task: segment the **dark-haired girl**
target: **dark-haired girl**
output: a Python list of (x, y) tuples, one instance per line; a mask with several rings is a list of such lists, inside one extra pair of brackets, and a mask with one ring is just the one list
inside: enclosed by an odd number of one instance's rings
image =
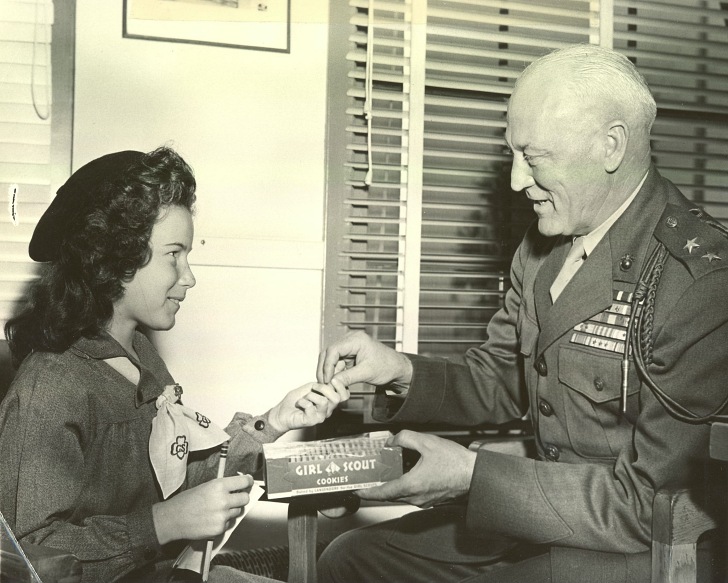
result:
[[(226, 429), (229, 445), (225, 477), (216, 479), (220, 447), (191, 451), (184, 442), (171, 452), (185, 461), (183, 483), (166, 497), (150, 458), (152, 427), (162, 401), (175, 384), (161, 357), (139, 329), (168, 330), (174, 326), (176, 313), (195, 281), (187, 259), (194, 241), (192, 216), (196, 185), (191, 169), (173, 149), (161, 148), (147, 154), (134, 151), (119, 152), (98, 158), (76, 171), (61, 188), (34, 231), (29, 250), (32, 259), (46, 263), (42, 277), (31, 290), (25, 310), (7, 323), (5, 331), (18, 372), (0, 410), (0, 509), (19, 540), (70, 551), (82, 561), (84, 583), (167, 581), (173, 577), (171, 562), (187, 541), (210, 539), (224, 532), (249, 501), (248, 493), (262, 446), (291, 429), (311, 426), (324, 420), (347, 394), (328, 385), (310, 383), (288, 393), (281, 402), (261, 417), (238, 412)], [(261, 581), (259, 577), (216, 566), (210, 573), (210, 581)]]

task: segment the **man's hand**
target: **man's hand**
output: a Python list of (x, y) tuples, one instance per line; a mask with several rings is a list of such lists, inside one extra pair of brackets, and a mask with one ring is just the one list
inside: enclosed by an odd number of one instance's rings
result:
[(347, 334), (344, 338), (335, 342), (320, 353), (317, 370), (317, 379), (320, 383), (331, 384), (338, 390), (356, 383), (365, 382), (378, 386), (387, 384), (393, 381), (406, 386), (412, 379), (412, 365), (407, 357), (373, 339), (365, 333), (358, 331)]
[(467, 493), (469, 490), (477, 454), (454, 442), (432, 435), (403, 430), (388, 441), (388, 445), (399, 446), (419, 452), (421, 457), (414, 467), (400, 478), (376, 487), (357, 491), (357, 495), (363, 499), (372, 500), (405, 502), (419, 507), (426, 508), (458, 497)]

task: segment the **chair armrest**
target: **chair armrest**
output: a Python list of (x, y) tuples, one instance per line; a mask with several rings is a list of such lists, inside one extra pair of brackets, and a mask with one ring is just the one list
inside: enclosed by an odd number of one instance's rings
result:
[(720, 423), (716, 422), (711, 425), (710, 440), (710, 457), (715, 460), (724, 461), (728, 461), (728, 423)]
[(717, 528), (717, 520), (709, 511), (693, 490), (678, 488), (663, 488), (657, 492), (654, 499), (653, 506), (652, 538), (654, 542), (671, 545), (686, 544), (695, 544), (700, 536), (707, 531)]
[(354, 513), (359, 509), (360, 499), (352, 494), (326, 494), (290, 498), (288, 512), (289, 570), (288, 583), (316, 583), (316, 573), (315, 569), (318, 545), (317, 536), (317, 517), (319, 512), (329, 518), (340, 518)]

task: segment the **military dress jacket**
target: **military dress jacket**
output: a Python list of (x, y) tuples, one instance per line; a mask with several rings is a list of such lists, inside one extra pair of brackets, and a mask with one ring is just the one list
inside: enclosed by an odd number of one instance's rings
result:
[(708, 456), (709, 425), (682, 422), (666, 411), (630, 362), (626, 415), (620, 412), (621, 363), (630, 301), (645, 261), (659, 241), (669, 252), (655, 301), (652, 363), (647, 368), (655, 382), (684, 406), (700, 415), (713, 411), (728, 395), (728, 299), (728, 242), (722, 234), (692, 213), (692, 204), (652, 167), (639, 193), (592, 252), (553, 306), (548, 291), (566, 256), (571, 241), (564, 237), (546, 238), (532, 227), (516, 252), (511, 267), (512, 284), (503, 307), (490, 321), (486, 343), (467, 352), (464, 364), (409, 355), (413, 363), (413, 377), (405, 399), (391, 397), (380, 387), (374, 406), (375, 418), (397, 422), (441, 422), (463, 425), (506, 422), (529, 414), (535, 430), (538, 460), (479, 450), (467, 502), (466, 525), (472, 534), (495, 535), (522, 542), (613, 553), (638, 553), (649, 549), (653, 497), (665, 485), (686, 485), (699, 481), (702, 463)]

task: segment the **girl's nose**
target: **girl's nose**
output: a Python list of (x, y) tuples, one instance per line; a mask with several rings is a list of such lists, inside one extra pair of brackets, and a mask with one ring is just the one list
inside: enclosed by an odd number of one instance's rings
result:
[(192, 271), (188, 263), (185, 263), (185, 266), (180, 276), (179, 280), (179, 284), (190, 289), (196, 285), (196, 280)]

